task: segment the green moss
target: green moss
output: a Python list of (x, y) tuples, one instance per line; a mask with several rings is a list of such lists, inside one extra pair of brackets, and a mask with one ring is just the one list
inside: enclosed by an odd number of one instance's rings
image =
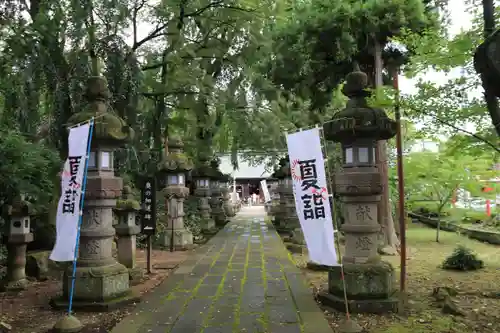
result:
[(193, 166), (192, 162), (187, 156), (187, 155), (181, 152), (170, 152), (158, 165), (158, 170), (162, 171), (176, 171), (183, 172), (192, 170)]
[(88, 109), (84, 111), (75, 114), (68, 119), (68, 124), (76, 124), (86, 122), (95, 117), (92, 142), (95, 140), (100, 141), (111, 142), (117, 144), (123, 144), (131, 141), (134, 137), (134, 133), (133, 129), (129, 127), (123, 119), (110, 112), (96, 111), (94, 107), (91, 104)]
[(133, 199), (119, 199), (117, 200), (116, 209), (121, 210), (140, 210), (140, 205), (138, 201)]

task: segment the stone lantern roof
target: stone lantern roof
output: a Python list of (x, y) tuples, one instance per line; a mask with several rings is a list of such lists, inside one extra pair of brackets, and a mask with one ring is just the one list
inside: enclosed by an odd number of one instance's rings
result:
[(228, 181), (228, 177), (219, 170), (220, 161), (218, 159), (214, 159), (210, 161), (210, 167), (212, 170), (213, 175), (213, 179), (218, 181), (223, 182)]
[(274, 172), (272, 175), (273, 178), (279, 179), (283, 179), (287, 178), (291, 176), (291, 173), (289, 159), (288, 154), (287, 156), (283, 158), (279, 161), (279, 165), (276, 167)]
[(210, 164), (210, 158), (209, 154), (204, 152), (199, 152), (198, 162), (195, 167), (191, 174), (192, 178), (205, 178), (214, 179), (216, 176), (213, 169)]
[(395, 136), (396, 132), (396, 122), (389, 118), (382, 109), (370, 107), (367, 102), (367, 98), (372, 94), (368, 89), (368, 79), (366, 73), (360, 71), (358, 67), (354, 71), (347, 75), (345, 84), (342, 90), (343, 94), (349, 98), (346, 108), (334, 115), (332, 120), (324, 124), (324, 132), (326, 140), (337, 142), (348, 143), (359, 139), (386, 140)]
[(140, 203), (134, 198), (131, 187), (129, 186), (124, 186), (122, 192), (122, 199), (117, 200), (116, 210), (118, 210), (124, 212), (135, 211), (139, 211), (141, 208)]
[(168, 138), (167, 145), (167, 150), (165, 153), (163, 160), (159, 164), (157, 169), (161, 172), (187, 172), (193, 169), (193, 165), (192, 163), (183, 151), (184, 145), (182, 141), (179, 137), (172, 136)]
[(19, 217), (22, 216), (27, 216), (31, 214), (33, 210), (32, 208), (32, 204), (25, 200), (22, 196), (18, 195), (13, 201), (12, 205), (9, 207), (8, 211), (8, 215), (13, 216)]
[(87, 86), (85, 96), (87, 98), (88, 104), (84, 110), (75, 114), (68, 119), (68, 124), (76, 124), (89, 121), (93, 117), (95, 118), (92, 141), (92, 145), (99, 144), (105, 144), (120, 147), (129, 142), (133, 139), (134, 135), (133, 129), (129, 127), (123, 119), (107, 109), (107, 102), (111, 95), (108, 87), (107, 80), (103, 77), (90, 77), (87, 82)]

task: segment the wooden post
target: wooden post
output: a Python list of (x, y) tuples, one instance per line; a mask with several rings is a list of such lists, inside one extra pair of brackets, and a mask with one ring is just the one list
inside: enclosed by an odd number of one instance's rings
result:
[(400, 102), (398, 80), (398, 68), (393, 68), (393, 83), (396, 91), (395, 104), (396, 136), (397, 163), (398, 185), (398, 189), (399, 199), (398, 203), (399, 219), (400, 254), (400, 302), (399, 311), (404, 312), (406, 301), (406, 257), (407, 259), (406, 250), (406, 215), (405, 206), (404, 183), (404, 174), (403, 163), (402, 144), (401, 123)]
[(147, 237), (147, 273), (150, 274), (152, 273), (152, 237), (153, 236), (149, 235)]

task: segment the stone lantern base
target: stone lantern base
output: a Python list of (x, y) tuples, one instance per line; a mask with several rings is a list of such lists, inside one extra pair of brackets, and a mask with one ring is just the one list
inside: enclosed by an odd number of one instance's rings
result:
[(291, 239), (290, 237), (290, 239), (293, 243), (301, 245), (306, 245), (306, 244), (302, 228), (300, 227), (296, 228), (292, 231)]
[[(378, 314), (392, 312), (396, 312), (398, 307), (398, 300), (395, 296), (395, 282), (394, 269), (391, 264), (380, 260), (379, 262), (366, 264), (358, 264), (344, 263), (344, 273), (348, 302), (350, 311), (354, 313), (373, 313)], [(328, 274), (328, 293), (321, 293), (319, 296), (323, 304), (331, 307), (339, 311), (345, 311), (344, 295), (341, 271), (341, 266), (330, 267)]]
[[(75, 286), (73, 300), (73, 308), (78, 309), (96, 311), (105, 311), (110, 310), (135, 302), (139, 301), (139, 297), (131, 293), (129, 286), (129, 271), (124, 265), (117, 263), (104, 266), (82, 267), (77, 267)], [(67, 308), (70, 293), (71, 283), (72, 265), (65, 272), (63, 278), (63, 297), (51, 300), (51, 305), (55, 308)]]
[(180, 230), (166, 230), (164, 234), (164, 245), (168, 248), (170, 248), (172, 237), (172, 233), (173, 231), (173, 236), (174, 250), (179, 251), (189, 250), (193, 248), (193, 234), (185, 228)]

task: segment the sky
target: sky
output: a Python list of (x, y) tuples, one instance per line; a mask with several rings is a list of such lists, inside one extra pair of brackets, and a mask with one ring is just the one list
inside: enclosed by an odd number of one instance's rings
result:
[[(401, 76), (399, 79), (399, 86), (402, 94), (413, 94), (417, 92), (416, 84), (421, 78), (425, 81), (430, 81), (438, 85), (445, 84), (449, 79), (461, 76), (460, 75), (460, 68), (456, 68), (448, 74), (441, 72), (430, 70), (412, 79)], [(472, 24), (472, 16), (466, 11), (466, 0), (450, 0), (450, 7), (449, 5), (451, 23), (449, 30), (450, 34), (455, 35), (464, 30), (471, 28)], [(437, 151), (438, 146), (435, 142), (423, 140), (421, 142), (417, 143), (412, 147), (411, 151), (420, 151), (424, 149), (435, 151)], [(474, 125), (469, 123), (470, 124), (465, 124), (464, 129), (470, 131), (474, 131)], [(479, 97), (482, 91), (478, 90), (471, 93), (471, 97)], [(422, 127), (423, 124), (416, 123), (416, 127)]]

